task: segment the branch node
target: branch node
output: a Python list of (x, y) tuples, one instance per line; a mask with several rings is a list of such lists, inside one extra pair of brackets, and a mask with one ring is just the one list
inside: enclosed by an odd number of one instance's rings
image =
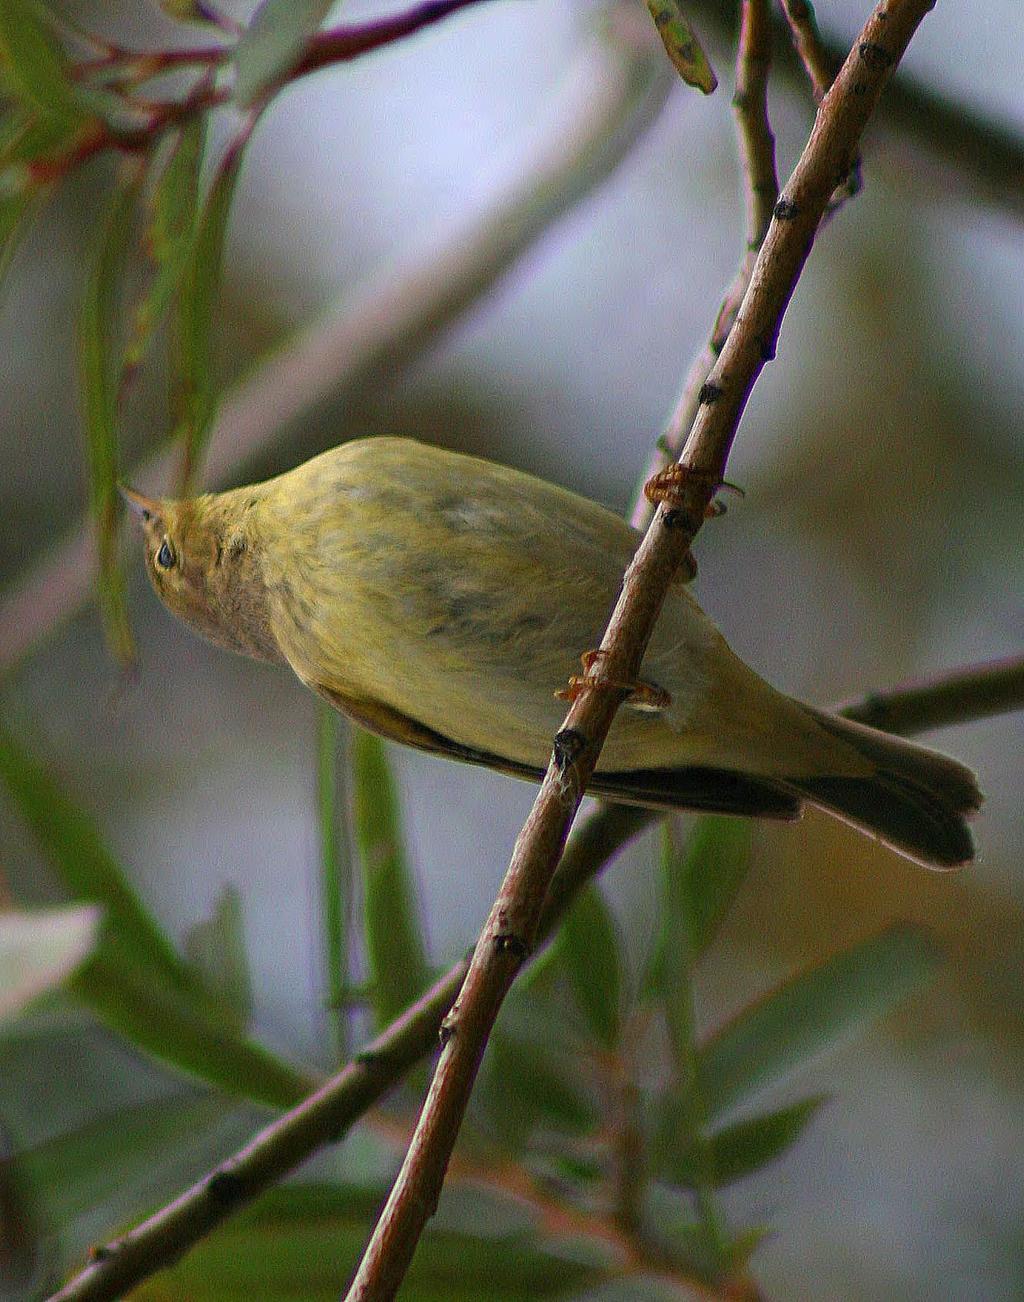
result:
[(774, 218), (781, 222), (794, 220), (799, 214), (800, 210), (798, 205), (782, 196), (774, 207), (773, 214)]
[(229, 1207), (243, 1199), (245, 1192), (243, 1180), (235, 1173), (228, 1171), (217, 1171), (207, 1180), (206, 1191), (210, 1199), (222, 1207)]
[(891, 66), (895, 61), (894, 56), (882, 46), (876, 43), (866, 42), (858, 45), (858, 53), (861, 60), (865, 62), (872, 71), (881, 71)]
[(706, 382), (701, 386), (698, 396), (698, 401), (699, 405), (711, 405), (720, 399), (724, 393), (724, 389), (720, 386), (710, 382)]
[(584, 735), (577, 730), (569, 728), (561, 730), (555, 735), (553, 747), (553, 758), (556, 768), (563, 772), (570, 767), (575, 764), (586, 748), (587, 740)]
[(496, 952), (501, 955), (511, 955), (518, 964), (525, 962), (531, 951), (529, 943), (515, 932), (509, 931), (496, 933), (493, 938), (493, 944)]

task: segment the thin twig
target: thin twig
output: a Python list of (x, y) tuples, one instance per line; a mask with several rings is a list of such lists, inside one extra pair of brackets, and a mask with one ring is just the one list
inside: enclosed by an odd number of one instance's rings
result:
[[(210, 487), (223, 483), (274, 442), (310, 409), (328, 402), (352, 401), (421, 356), (445, 329), (491, 289), (538, 239), (596, 188), (612, 172), (659, 113), (675, 80), (654, 37), (640, 23), (594, 37), (582, 50), (563, 97), (551, 106), (552, 135), (534, 150), (523, 170), (485, 210), (358, 291), (347, 291), (338, 310), (295, 336), (273, 353), (224, 397), (211, 435), (205, 472)], [(10, 672), (40, 643), (94, 595), (95, 548), (91, 523), (85, 521), (1, 594), (0, 605), (0, 677)], [(130, 483), (161, 492), (178, 477), (177, 444), (161, 450), (127, 472)]]
[(533, 808), (517, 840), (507, 874), (477, 945), (461, 992), (444, 1025), (445, 1042), (409, 1149), (348, 1294), (349, 1302), (382, 1302), (395, 1296), (426, 1223), (437, 1206), (444, 1177), (490, 1031), (509, 987), (533, 946), (544, 899), (571, 824), (616, 711), (628, 689), (606, 686), (634, 682), (671, 580), (684, 559), (720, 481), (750, 389), (773, 352), (783, 316), (838, 178), (845, 176), (865, 126), (887, 80), (933, 0), (882, 0), (868, 21), (821, 108), (812, 135), (777, 207), (735, 325), (701, 393), (701, 405), (679, 464), (686, 473), (671, 507), (663, 501), (624, 577), (622, 589), (600, 649), (587, 670), (581, 690), (555, 738), (553, 754)]
[[(118, 1296), (170, 1262), (326, 1144), (338, 1142), (353, 1124), (417, 1062), (436, 1047), (439, 1030), (469, 968), (466, 959), (452, 967), (437, 983), (334, 1078), (170, 1203), (120, 1239), (95, 1251), (94, 1261), (59, 1292), (50, 1302), (97, 1302)], [(883, 692), (872, 692), (842, 708), (844, 716), (870, 722), (878, 718), (881, 701), (889, 730), (905, 735), (953, 723), (964, 723), (996, 713), (1024, 708), (1024, 656), (988, 665), (966, 667)], [(547, 895), (534, 951), (536, 955), (580, 890), (630, 841), (663, 816), (655, 810), (602, 804), (574, 829)]]
[[(727, 339), (748, 286), (756, 258), (768, 229), (778, 194), (774, 140), (768, 115), (767, 96), (772, 47), (770, 0), (743, 0), (737, 45), (736, 86), (733, 102), (737, 131), (746, 218), (745, 247), (739, 267), (725, 293), (710, 336), (688, 371), (679, 397), (659, 439), (641, 482), (645, 482), (677, 458), (697, 414), (699, 394)], [(653, 505), (640, 493), (630, 519), (637, 529), (646, 529), (653, 515)]]
[(794, 46), (808, 76), (815, 102), (820, 104), (832, 83), (835, 65), (822, 43), (812, 6), (805, 0), (781, 0), (783, 12), (791, 30)]

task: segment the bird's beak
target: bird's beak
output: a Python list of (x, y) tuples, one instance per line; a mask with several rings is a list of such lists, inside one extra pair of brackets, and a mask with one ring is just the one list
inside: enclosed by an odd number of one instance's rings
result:
[(161, 514), (161, 507), (159, 501), (148, 498), (122, 484), (118, 484), (118, 490), (131, 513), (144, 523), (148, 522)]

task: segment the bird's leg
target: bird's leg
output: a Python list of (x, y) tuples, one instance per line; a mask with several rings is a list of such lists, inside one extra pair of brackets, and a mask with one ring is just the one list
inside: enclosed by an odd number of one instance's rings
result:
[[(649, 479), (644, 487), (644, 495), (654, 506), (666, 506), (664, 522), (668, 529), (684, 523), (693, 516), (692, 490), (697, 488), (703, 497), (710, 487), (712, 493), (724, 487), (742, 494), (742, 490), (720, 479), (711, 472), (697, 470), (673, 463)], [(702, 519), (712, 519), (724, 514), (726, 509), (722, 502), (712, 499), (702, 509)], [(692, 552), (688, 549), (682, 563), (687, 583), (696, 576), (697, 564)], [(689, 485), (692, 494), (686, 493)]]
[(671, 694), (659, 687), (641, 680), (628, 683), (598, 675), (592, 678), (588, 676), (593, 666), (603, 659), (606, 653), (599, 649), (584, 652), (581, 656), (584, 674), (570, 677), (567, 687), (556, 692), (556, 698), (574, 702), (585, 688), (626, 693), (624, 704), (643, 712), (659, 712), (669, 707), (672, 701)]

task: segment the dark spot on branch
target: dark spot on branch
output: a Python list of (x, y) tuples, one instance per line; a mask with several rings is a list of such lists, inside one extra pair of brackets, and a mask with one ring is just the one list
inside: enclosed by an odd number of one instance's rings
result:
[(455, 1018), (450, 1014), (442, 1020), (437, 1034), (440, 1046), (444, 1048), (452, 1038), (457, 1034), (457, 1028)]
[(210, 1199), (222, 1207), (229, 1207), (240, 1201), (243, 1196), (243, 1182), (236, 1174), (225, 1171), (213, 1173), (206, 1184), (206, 1191)]
[(556, 768), (563, 771), (577, 760), (586, 748), (587, 742), (582, 733), (575, 729), (563, 729), (555, 735), (553, 749), (553, 757)]
[(799, 206), (793, 202), (785, 198), (780, 198), (775, 207), (773, 213), (774, 217), (779, 221), (789, 221), (795, 219), (799, 213)]
[(495, 948), (499, 954), (509, 954), (518, 962), (523, 962), (529, 956), (530, 947), (526, 941), (514, 932), (503, 932), (495, 935), (493, 941)]
[(107, 1261), (116, 1253), (117, 1244), (98, 1244), (90, 1247), (88, 1253), (89, 1260), (94, 1263), (99, 1263)]
[(882, 46), (876, 43), (866, 42), (859, 45), (858, 50), (859, 57), (874, 71), (881, 71), (891, 66), (895, 61), (894, 56)]
[(709, 382), (702, 385), (698, 395), (698, 403), (701, 405), (711, 405), (723, 396), (724, 392), (723, 388), (715, 384)]

